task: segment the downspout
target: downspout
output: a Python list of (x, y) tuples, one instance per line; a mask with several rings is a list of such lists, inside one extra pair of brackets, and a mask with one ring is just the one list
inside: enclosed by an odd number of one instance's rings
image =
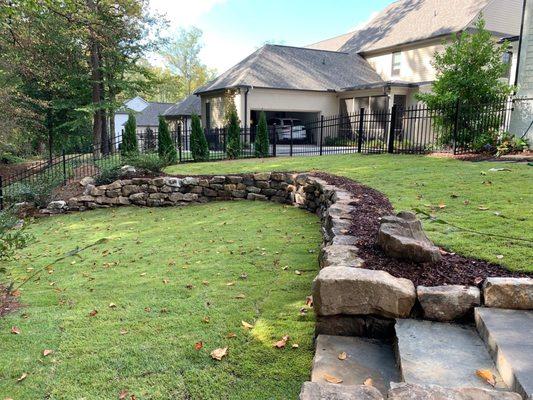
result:
[(248, 124), (248, 95), (250, 88), (251, 87), (247, 87), (245, 92), (244, 95), (244, 127), (246, 131)]
[[(521, 21), (520, 34), (518, 47), (517, 62), (516, 70), (515, 75), (515, 80), (514, 84), (516, 88), (518, 84), (519, 71), (521, 55), (523, 38), (524, 30), (525, 15), (526, 9), (526, 4), (527, 0), (523, 0), (522, 16)], [(516, 92), (515, 90), (515, 94), (516, 96)]]

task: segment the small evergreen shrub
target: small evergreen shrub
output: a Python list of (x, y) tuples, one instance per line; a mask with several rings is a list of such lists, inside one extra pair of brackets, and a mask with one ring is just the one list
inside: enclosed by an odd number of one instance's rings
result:
[(138, 170), (149, 172), (158, 173), (162, 171), (165, 166), (169, 165), (166, 159), (161, 158), (157, 153), (150, 153), (148, 154), (141, 154), (133, 156), (128, 157), (124, 159), (125, 164), (130, 165), (134, 167)]
[[(109, 184), (119, 179), (122, 175), (121, 166), (118, 164), (112, 164), (110, 165), (104, 165), (100, 167), (99, 174), (95, 178), (95, 185), (104, 185)], [(134, 157), (131, 153), (127, 158), (128, 159)]]
[(4, 152), (0, 152), (0, 164), (3, 164), (8, 165), (20, 163), (24, 161), (25, 160), (21, 158), (8, 151)]
[(58, 175), (54, 175), (50, 176), (44, 176), (32, 181), (28, 180), (15, 183), (9, 186), (5, 192), (4, 197), (5, 203), (12, 204), (24, 202), (33, 203), (39, 207), (45, 207), (52, 199), (53, 190), (61, 185), (63, 181), (63, 177)]
[(266, 114), (262, 111), (261, 111), (259, 119), (257, 128), (257, 132), (255, 140), (255, 157), (268, 157), (269, 153), (269, 143), (268, 130), (266, 118)]
[(159, 158), (163, 161), (167, 163), (167, 165), (176, 164), (178, 157), (176, 148), (173, 142), (170, 134), (168, 125), (164, 117), (160, 116), (159, 119), (158, 146), (158, 150)]
[(191, 126), (192, 132), (191, 130), (190, 142), (191, 154), (194, 161), (205, 161), (209, 160), (209, 149), (206, 137), (204, 132), (201, 126), (200, 119), (197, 115), (193, 114), (192, 117)]
[(136, 120), (134, 114), (130, 113), (127, 121), (125, 127), (124, 133), (123, 133), (121, 146), (120, 148), (122, 156), (126, 156), (139, 153), (136, 131)]
[(231, 110), (229, 114), (229, 123), (227, 129), (227, 140), (226, 151), (228, 159), (237, 159), (241, 155), (242, 147), (240, 139), (240, 135), (239, 120), (237, 114), (235, 110)]

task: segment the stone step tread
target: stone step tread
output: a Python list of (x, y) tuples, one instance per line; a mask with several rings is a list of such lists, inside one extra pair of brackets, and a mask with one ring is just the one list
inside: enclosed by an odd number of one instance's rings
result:
[(491, 308), (475, 308), (476, 325), (481, 336), (487, 345), (496, 363), (498, 369), (504, 380), (509, 386), (513, 390), (528, 398), (533, 398), (533, 311), (514, 310)]
[(496, 379), (496, 388), (507, 390), (507, 387), (500, 376), (490, 355), (485, 345), (473, 327), (455, 324), (424, 321), (409, 319), (400, 319), (396, 321), (397, 353), (403, 380), (408, 383), (423, 385), (437, 385), (450, 388), (464, 388), (469, 387), (493, 389), (488, 383), (476, 375), (477, 370), (490, 370)]
[[(390, 388), (390, 382), (398, 382), (400, 378), (399, 371), (395, 361), (394, 352), (391, 345), (377, 340), (364, 338), (327, 335), (319, 335), (316, 342), (316, 349), (311, 378), (311, 382), (326, 382), (324, 375), (327, 374), (343, 380), (341, 385), (362, 385), (368, 378), (372, 379), (372, 385), (385, 395)], [(339, 360), (339, 354), (346, 352), (346, 360)]]

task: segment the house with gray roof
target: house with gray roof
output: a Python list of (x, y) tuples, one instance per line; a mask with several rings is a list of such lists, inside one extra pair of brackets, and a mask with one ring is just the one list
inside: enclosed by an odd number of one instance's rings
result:
[[(199, 96), (203, 126), (209, 128), (215, 128), (223, 125), (223, 118), (229, 102), (234, 102), (242, 125), (248, 127), (256, 125), (260, 111), (265, 111), (268, 118), (295, 118), (305, 121), (324, 116), (348, 113), (364, 108), (370, 111), (389, 110), (393, 104), (408, 106), (416, 104), (416, 93), (430, 90), (436, 75), (432, 63), (435, 53), (443, 50), (451, 35), (466, 31), (472, 31), (478, 18), (482, 15), (495, 40), (508, 36), (519, 35), (522, 4), (522, 0), (399, 0), (387, 7), (361, 29), (303, 47), (265, 45), (208, 84), (194, 92)], [(509, 53), (516, 51), (511, 47)]]
[(186, 132), (191, 129), (191, 119), (192, 115), (201, 115), (201, 102), (200, 97), (194, 94), (191, 94), (183, 100), (175, 104), (166, 110), (163, 114), (165, 118), (171, 125), (174, 131), (181, 129)]

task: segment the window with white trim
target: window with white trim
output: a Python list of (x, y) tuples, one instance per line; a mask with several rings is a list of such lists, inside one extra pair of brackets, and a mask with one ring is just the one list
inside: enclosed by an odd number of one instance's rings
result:
[(392, 62), (391, 75), (392, 77), (396, 77), (400, 76), (401, 68), (401, 63), (402, 53), (400, 52), (395, 52), (393, 53), (392, 54)]

